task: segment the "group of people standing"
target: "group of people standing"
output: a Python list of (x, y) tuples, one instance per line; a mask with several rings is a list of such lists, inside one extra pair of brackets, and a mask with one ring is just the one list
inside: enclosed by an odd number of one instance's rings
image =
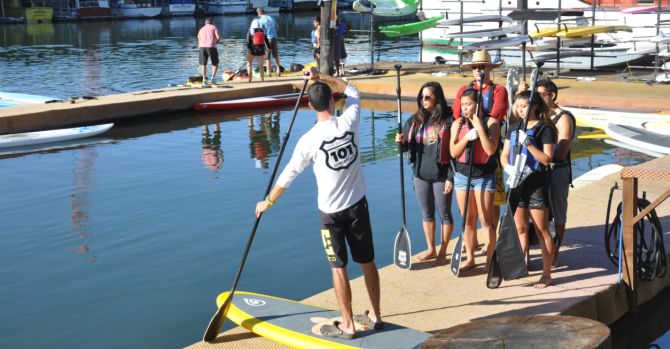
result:
[[(472, 62), (462, 66), (471, 70), (475, 80), (457, 90), (453, 106), (449, 109), (440, 83), (428, 82), (422, 86), (417, 97), (418, 111), (407, 120), (402, 133), (396, 134), (396, 142), (401, 143), (413, 168), (415, 193), (423, 214), (423, 227), (428, 249), (416, 257), (421, 261), (436, 259), (436, 265), (445, 264), (447, 246), (454, 228), (450, 204), (455, 190), (460, 213), (464, 212), (467, 191), (470, 191), (463, 233), (466, 259), (460, 270), (466, 270), (475, 266), (475, 256), (477, 245), (477, 218), (487, 239), (484, 243), (488, 265), (495, 249), (499, 210), (498, 206), (505, 203), (503, 171), (511, 177), (524, 175), (516, 172), (514, 166), (518, 151), (526, 157), (525, 167), (532, 171), (520, 184), (509, 191), (509, 203), (514, 209), (514, 220), (524, 255), (528, 253), (530, 220), (539, 240), (542, 252), (543, 273), (535, 288), (543, 288), (552, 284), (551, 269), (557, 258), (559, 245), (565, 231), (568, 189), (571, 181), (569, 150), (575, 130), (575, 118), (555, 103), (558, 93), (556, 85), (548, 79), (539, 80), (535, 91), (528, 91), (526, 84), (521, 84), (518, 93), (514, 96), (510, 115), (508, 115), (508, 91), (504, 86), (493, 83), (490, 72), (501, 63), (491, 63), (489, 52), (483, 50), (473, 53)], [(434, 216), (436, 206), (440, 216), (442, 243), (438, 251), (435, 240), (436, 220)], [(550, 220), (555, 224), (557, 237), (551, 237)], [(528, 128), (522, 128), (525, 120)]]

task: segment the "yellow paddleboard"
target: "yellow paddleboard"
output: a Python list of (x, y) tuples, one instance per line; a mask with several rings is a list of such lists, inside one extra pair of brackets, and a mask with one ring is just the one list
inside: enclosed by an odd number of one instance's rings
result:
[(577, 37), (582, 37), (588, 35), (598, 34), (603, 33), (610, 33), (619, 31), (623, 31), (632, 32), (632, 28), (628, 26), (620, 25), (613, 25), (609, 26), (593, 26), (577, 27), (564, 29), (554, 34), (558, 37), (572, 38)]
[[(553, 36), (560, 31), (559, 30), (556, 26), (553, 27), (548, 27), (539, 29), (537, 32), (530, 34), (530, 37), (535, 38), (546, 37)], [(572, 29), (578, 27), (569, 27), (566, 29)]]

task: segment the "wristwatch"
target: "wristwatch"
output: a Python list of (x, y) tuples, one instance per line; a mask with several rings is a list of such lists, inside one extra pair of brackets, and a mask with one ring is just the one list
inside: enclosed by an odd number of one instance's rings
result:
[(526, 138), (523, 143), (525, 147), (526, 146), (527, 147), (531, 144), (532, 144), (530, 137), (526, 137)]

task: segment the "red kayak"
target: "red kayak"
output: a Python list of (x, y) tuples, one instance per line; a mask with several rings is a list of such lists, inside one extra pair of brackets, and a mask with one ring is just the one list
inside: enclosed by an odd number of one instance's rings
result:
[[(289, 105), (295, 104), (299, 96), (299, 93), (290, 93), (288, 94), (284, 94), (268, 96), (237, 99), (205, 103), (198, 103), (193, 107), (197, 110), (225, 110), (251, 108), (249, 109)], [(308, 101), (308, 97), (305, 93), (301, 99), (301, 103), (305, 103)]]

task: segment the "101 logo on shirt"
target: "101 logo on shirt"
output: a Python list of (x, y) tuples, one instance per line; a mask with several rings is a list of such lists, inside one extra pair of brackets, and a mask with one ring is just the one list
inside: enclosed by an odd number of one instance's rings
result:
[(358, 155), (358, 149), (354, 142), (354, 132), (347, 132), (341, 137), (337, 137), (332, 140), (327, 142), (323, 142), (320, 148), (326, 155), (326, 165), (333, 170), (341, 170), (346, 169), (354, 163)]

